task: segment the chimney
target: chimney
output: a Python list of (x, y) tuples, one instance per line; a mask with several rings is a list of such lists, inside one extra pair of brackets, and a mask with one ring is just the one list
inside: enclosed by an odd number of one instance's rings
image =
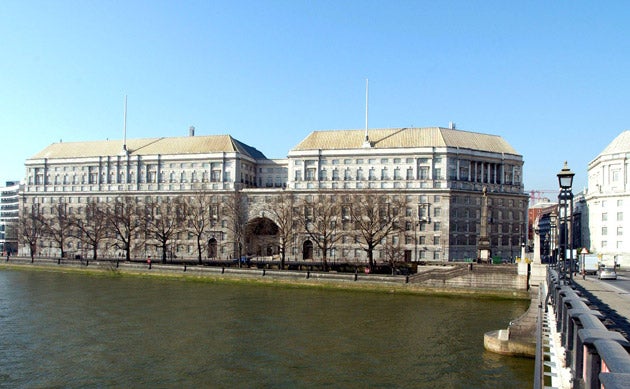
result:
[(194, 137), (195, 135), (195, 128), (194, 126), (190, 126), (189, 129), (189, 135), (190, 137)]
[(449, 129), (456, 129), (456, 123), (455, 123), (451, 121), (449, 123)]

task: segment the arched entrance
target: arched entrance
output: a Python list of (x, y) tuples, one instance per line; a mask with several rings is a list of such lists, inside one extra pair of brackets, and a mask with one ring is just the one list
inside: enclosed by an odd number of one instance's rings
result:
[(218, 253), (217, 248), (218, 244), (216, 239), (213, 237), (209, 239), (208, 244), (208, 257), (211, 258), (216, 258)]
[(278, 226), (270, 219), (263, 217), (259, 217), (252, 220), (247, 224), (246, 231), (246, 248), (248, 256), (265, 257), (273, 257), (279, 254), (279, 245)]
[(313, 258), (313, 244), (311, 240), (307, 240), (303, 243), (302, 254), (303, 260), (312, 260)]

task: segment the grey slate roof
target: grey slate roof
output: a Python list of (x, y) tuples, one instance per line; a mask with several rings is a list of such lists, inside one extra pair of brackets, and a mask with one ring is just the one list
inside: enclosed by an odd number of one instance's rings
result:
[[(499, 136), (438, 127), (428, 128), (409, 128), (375, 129), (368, 130), (369, 139), (374, 148), (406, 148), (429, 147), (458, 147), (464, 149), (478, 150), (490, 152), (520, 155), (503, 138)], [(322, 150), (361, 149), (365, 139), (365, 130), (334, 130), (332, 131), (314, 131), (295, 147), (292, 151), (315, 150)]]
[[(179, 137), (132, 139), (127, 140), (127, 148), (130, 155), (165, 155), (188, 154), (198, 154), (222, 152), (237, 152), (255, 159), (267, 159), (262, 152), (235, 139), (228, 135), (210, 135), (208, 136), (195, 136)], [(123, 140), (104, 140), (102, 141), (68, 142), (53, 143), (29, 159), (37, 159), (46, 158), (50, 159), (65, 158), (78, 158), (120, 155), (123, 149)]]

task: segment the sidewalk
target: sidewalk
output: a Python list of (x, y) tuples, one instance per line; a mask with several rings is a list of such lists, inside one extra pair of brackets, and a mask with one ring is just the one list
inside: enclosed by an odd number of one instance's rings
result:
[(604, 323), (608, 329), (620, 332), (628, 339), (630, 339), (630, 293), (614, 286), (614, 281), (610, 283), (600, 282), (596, 279), (596, 276), (587, 276), (586, 280), (582, 280), (581, 275), (573, 279), (578, 287), (577, 289), (595, 305), (595, 309), (599, 310), (606, 318)]

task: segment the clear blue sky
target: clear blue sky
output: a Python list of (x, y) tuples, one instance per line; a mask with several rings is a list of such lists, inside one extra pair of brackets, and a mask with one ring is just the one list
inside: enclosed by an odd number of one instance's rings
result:
[(2, 138), (0, 181), (24, 178), (24, 161), (51, 143), (122, 138), (124, 95), (128, 95), (128, 138), (185, 136), (192, 124), (200, 135), (228, 133), (273, 158), (284, 158), (290, 149), (314, 130), (364, 128), (365, 78), (370, 82), (369, 127), (446, 126), (453, 120), (459, 129), (501, 135), (525, 158), (525, 190), (557, 189), (556, 175), (565, 159), (576, 173), (575, 190), (585, 187), (587, 165), (622, 131), (630, 128), (630, 2), (624, 1), (283, 1), (161, 1), (157, 0), (53, 1), (4, 0), (0, 2), (0, 123)]

